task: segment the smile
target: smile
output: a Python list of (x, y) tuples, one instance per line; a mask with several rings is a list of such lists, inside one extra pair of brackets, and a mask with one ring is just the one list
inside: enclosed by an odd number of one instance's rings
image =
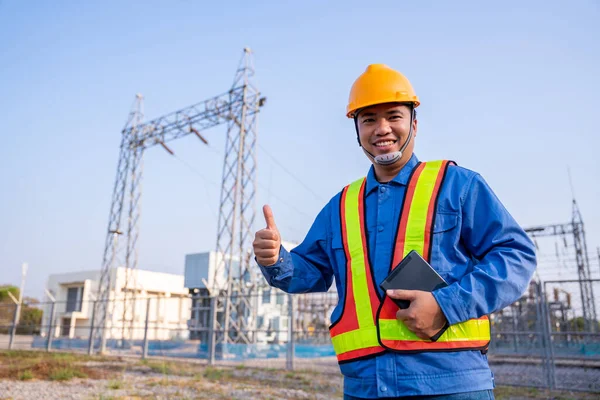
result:
[(381, 141), (374, 144), (375, 147), (380, 148), (385, 148), (394, 144), (397, 141), (389, 140), (387, 141)]

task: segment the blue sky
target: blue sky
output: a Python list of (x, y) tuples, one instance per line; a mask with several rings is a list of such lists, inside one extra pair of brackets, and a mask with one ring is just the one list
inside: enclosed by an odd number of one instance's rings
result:
[[(24, 2), (4, 0), (0, 2), (0, 107), (1, 118), (0, 178), (3, 183), (0, 210), (0, 283), (19, 283), (21, 261), (30, 265), (26, 294), (41, 298), (46, 277), (53, 273), (100, 268), (122, 128), (137, 92), (143, 95), (147, 120), (228, 91), (244, 46), (253, 48), (257, 86), (268, 99), (259, 119), (258, 180), (258, 207), (268, 200), (285, 240), (301, 240), (321, 207), (345, 184), (365, 174), (369, 163), (355, 143), (353, 126), (344, 113), (349, 87), (369, 63), (385, 63), (407, 74), (421, 100), (416, 152), (421, 160), (447, 158), (481, 173), (522, 226), (569, 222), (572, 198), (567, 169), (586, 224), (589, 252), (595, 254), (600, 241), (599, 132), (597, 122), (600, 106), (600, 4), (595, 1), (542, 1), (489, 3), (476, 1), (368, 2), (237, 2), (150, 1), (136, 2)], [(156, 147), (145, 155), (139, 268), (183, 274), (184, 254), (214, 249), (225, 131), (221, 126), (205, 133), (212, 146), (207, 148), (193, 136), (171, 143), (177, 158)], [(317, 194), (309, 192), (272, 161), (270, 154)], [(549, 245), (549, 261), (539, 266), (552, 271), (553, 241)]]

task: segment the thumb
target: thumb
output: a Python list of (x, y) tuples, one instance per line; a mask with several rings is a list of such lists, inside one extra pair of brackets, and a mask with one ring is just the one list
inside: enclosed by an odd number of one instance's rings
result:
[(277, 227), (275, 223), (273, 213), (269, 205), (264, 205), (263, 208), (263, 212), (266, 224), (267, 224), (267, 229), (270, 229), (277, 230)]
[(386, 294), (390, 297), (395, 299), (406, 300), (414, 300), (416, 297), (416, 291), (412, 290), (392, 289), (386, 291)]

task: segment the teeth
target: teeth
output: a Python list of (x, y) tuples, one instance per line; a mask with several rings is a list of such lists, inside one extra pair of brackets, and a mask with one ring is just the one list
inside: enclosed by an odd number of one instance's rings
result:
[(379, 142), (374, 145), (378, 147), (383, 147), (388, 146), (394, 143), (393, 141), (385, 141), (383, 142)]

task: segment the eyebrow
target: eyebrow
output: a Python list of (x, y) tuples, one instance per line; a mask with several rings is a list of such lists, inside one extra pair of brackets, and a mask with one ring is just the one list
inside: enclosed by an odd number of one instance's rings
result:
[(387, 112), (388, 115), (395, 114), (400, 114), (404, 115), (405, 111), (406, 110), (399, 108), (401, 109), (395, 109)]
[[(385, 113), (388, 115), (400, 114), (403, 115), (405, 114), (403, 109), (396, 109), (388, 111)], [(376, 113), (372, 112), (365, 112), (360, 115), (360, 118), (367, 117), (371, 117), (376, 115)]]

